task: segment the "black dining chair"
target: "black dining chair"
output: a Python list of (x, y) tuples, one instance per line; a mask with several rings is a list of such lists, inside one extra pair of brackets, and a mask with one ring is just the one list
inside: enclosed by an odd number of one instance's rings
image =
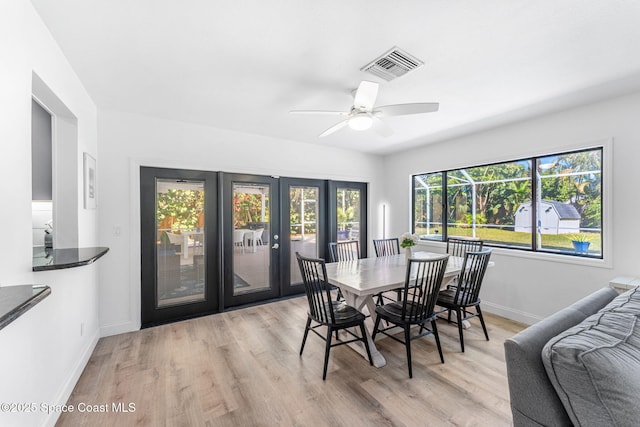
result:
[[(461, 347), (461, 351), (464, 352), (463, 321), (476, 317), (480, 319), (481, 324), (486, 340), (489, 340), (489, 338), (480, 306), (481, 301), (479, 295), (481, 287), (490, 259), (491, 253), (491, 249), (477, 252), (467, 252), (464, 259), (461, 271), (458, 277), (458, 287), (442, 290), (439, 294), (436, 304), (445, 309), (437, 312), (439, 314), (445, 311), (448, 311), (447, 321), (451, 324), (451, 314), (454, 310), (457, 316), (456, 321), (458, 328)], [(468, 311), (471, 307), (475, 307), (476, 313)]]
[[(408, 262), (402, 300), (376, 307), (376, 318), (372, 338), (381, 333), (405, 345), (408, 367), (409, 377), (412, 377), (411, 341), (430, 334), (434, 335), (441, 362), (444, 363), (436, 322), (435, 305), (446, 268), (449, 256), (444, 255), (440, 257), (429, 259), (418, 259), (410, 258)], [(404, 331), (404, 340), (396, 337), (389, 331), (396, 326), (401, 327)], [(419, 324), (420, 328), (416, 335), (411, 336), (411, 327)], [(380, 328), (381, 320), (385, 320), (389, 325), (384, 328)], [(430, 322), (431, 328), (426, 325)]]
[[(463, 258), (468, 251), (482, 251), (484, 243), (482, 240), (462, 237), (452, 237), (447, 239), (446, 253), (450, 255)], [(458, 284), (458, 278), (456, 277), (446, 284), (448, 289), (455, 289)]]
[(398, 238), (387, 238), (385, 239), (374, 239), (373, 241), (376, 257), (387, 256), (395, 255), (400, 254), (400, 247)]
[(349, 240), (351, 241), (337, 242), (330, 242), (329, 247), (330, 261), (333, 262), (356, 260), (360, 258), (360, 250), (359, 241), (355, 240)]
[[(330, 292), (331, 288), (327, 280), (325, 261), (321, 259), (307, 258), (296, 252), (296, 256), (302, 277), (309, 308), (305, 330), (300, 350), (300, 356), (302, 356), (309, 330), (313, 332), (325, 341), (325, 353), (323, 375), (323, 381), (326, 378), (330, 348), (358, 341), (363, 341), (370, 364), (373, 365), (372, 359), (364, 325), (365, 315), (356, 309), (340, 301), (332, 301)], [(337, 332), (343, 330), (354, 338), (345, 341), (339, 340)], [(347, 328), (360, 327), (360, 337)], [(323, 326), (327, 328), (325, 336), (319, 333), (316, 329)], [(332, 335), (335, 330), (337, 342), (332, 344)], [(311, 327), (312, 322), (318, 323)]]
[[(400, 246), (398, 238), (388, 238), (384, 239), (374, 239), (373, 241), (376, 257), (391, 256), (400, 254)], [(389, 297), (384, 295), (384, 293), (379, 293), (374, 296), (377, 305), (383, 305), (384, 299), (391, 300), (393, 301), (393, 299)], [(396, 301), (399, 301), (401, 298), (401, 293), (402, 289), (395, 289), (396, 295)]]
[(482, 251), (484, 243), (483, 240), (467, 238), (457, 237), (452, 237), (447, 239), (446, 253), (452, 256), (464, 257), (467, 252), (472, 251)]
[[(351, 261), (360, 259), (360, 248), (358, 240), (350, 240), (352, 241), (336, 242), (329, 242), (329, 254), (330, 262), (334, 262)], [(344, 298), (341, 289), (337, 288), (337, 300), (343, 300)]]

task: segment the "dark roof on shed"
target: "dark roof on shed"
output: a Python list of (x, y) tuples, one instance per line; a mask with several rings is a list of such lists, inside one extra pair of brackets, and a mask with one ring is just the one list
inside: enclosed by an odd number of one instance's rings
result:
[(573, 205), (556, 201), (543, 200), (542, 203), (547, 203), (552, 205), (558, 214), (560, 219), (580, 219), (581, 217), (578, 211)]

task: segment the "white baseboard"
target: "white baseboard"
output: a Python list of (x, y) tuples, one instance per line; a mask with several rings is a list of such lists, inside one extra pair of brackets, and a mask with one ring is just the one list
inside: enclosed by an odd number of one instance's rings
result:
[[(65, 405), (67, 402), (81, 375), (85, 368), (94, 350), (100, 337), (98, 329), (96, 330), (75, 366), (71, 372), (67, 380), (55, 399), (56, 405)], [(52, 427), (55, 425), (62, 412), (52, 411), (51, 412), (44, 421), (43, 426)]]
[(100, 327), (100, 336), (104, 337), (126, 333), (140, 330), (141, 324), (130, 321), (121, 323), (104, 326)]
[(483, 300), (481, 306), (482, 310), (491, 313), (522, 323), (529, 325), (536, 323), (542, 319), (541, 317), (525, 312), (493, 303)]

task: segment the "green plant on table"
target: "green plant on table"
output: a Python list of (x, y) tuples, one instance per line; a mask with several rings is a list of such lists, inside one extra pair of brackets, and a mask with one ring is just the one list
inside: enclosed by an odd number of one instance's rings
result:
[(419, 236), (417, 234), (413, 234), (406, 232), (408, 233), (403, 233), (400, 238), (400, 246), (403, 248), (408, 248), (416, 245), (419, 240)]

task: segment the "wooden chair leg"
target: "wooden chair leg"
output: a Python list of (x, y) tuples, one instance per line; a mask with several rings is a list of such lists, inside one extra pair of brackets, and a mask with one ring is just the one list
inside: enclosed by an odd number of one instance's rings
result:
[(311, 318), (309, 316), (306, 323), (306, 325), (305, 330), (301, 346), (300, 353), (300, 357), (303, 353), (303, 351), (308, 334), (310, 327), (311, 322)]
[(331, 327), (328, 327), (327, 338), (326, 336), (325, 354), (324, 363), (323, 376), (323, 380), (327, 379), (326, 378), (328, 363), (329, 356), (330, 352), (333, 331)]
[(372, 340), (375, 340), (376, 335), (378, 331), (378, 329), (381, 319), (380, 315), (376, 316), (376, 320), (374, 326), (374, 328), (372, 334)]
[(464, 348), (463, 329), (463, 320), (462, 313), (460, 309), (461, 308), (456, 308), (457, 322), (461, 347), (461, 351), (464, 352)]
[(435, 339), (441, 362), (442, 363), (444, 363), (443, 353), (442, 350), (438, 332), (437, 328), (436, 321), (434, 318), (431, 322), (432, 328), (432, 332), (435, 338)]
[(488, 333), (486, 328), (482, 313), (479, 305), (476, 306), (476, 307), (479, 319), (480, 319), (481, 325), (483, 329), (486, 340), (488, 341), (489, 339)]
[(362, 337), (370, 364), (372, 367), (373, 365), (372, 357), (371, 355), (366, 333), (364, 324), (363, 322), (360, 326)]
[(412, 378), (412, 369), (411, 348), (410, 329), (409, 325), (405, 325), (404, 328), (405, 343), (406, 349), (409, 378)]

